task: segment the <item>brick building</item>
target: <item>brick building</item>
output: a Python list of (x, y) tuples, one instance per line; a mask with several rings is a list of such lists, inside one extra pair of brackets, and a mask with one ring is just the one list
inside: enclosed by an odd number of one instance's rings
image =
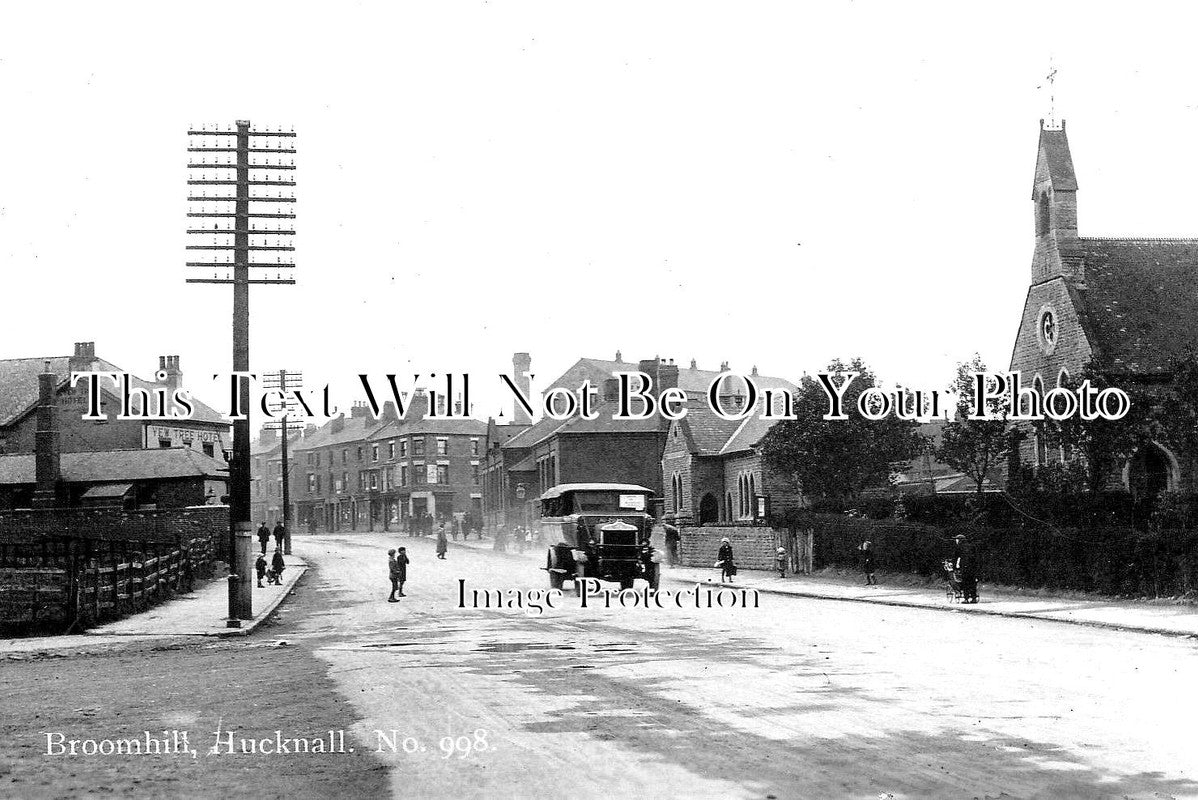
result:
[[(105, 419), (85, 420), (81, 418), (87, 407), (86, 387), (81, 383), (72, 389), (69, 378), (74, 371), (124, 372), (121, 368), (96, 356), (94, 342), (75, 343), (73, 355), (43, 358), (0, 359), (0, 453), (30, 453), (34, 451), (37, 406), (39, 394), (39, 376), (47, 366), (56, 377), (57, 400), (60, 410), (60, 447), (65, 453), (124, 449), (186, 447), (223, 462), (231, 448), (230, 425), (220, 414), (193, 397), (194, 412), (189, 419), (161, 421), (119, 420), (120, 400), (111, 381), (101, 380), (101, 404)], [(163, 380), (153, 382), (134, 377), (131, 381), (132, 388), (146, 390), (153, 399), (155, 390), (164, 389), (170, 391), (183, 385), (179, 356), (161, 356), (158, 369)], [(137, 410), (141, 407), (135, 402), (132, 409)]]
[[(1108, 238), (1080, 237), (1078, 223), (1078, 186), (1064, 121), (1057, 128), (1041, 125), (1032, 194), (1035, 230), (1031, 277), (1010, 364), (1042, 392), (1093, 363), (1117, 385), (1167, 386), (1173, 360), (1198, 351), (1198, 239)], [(1152, 443), (1135, 454), (1107, 480), (1110, 486), (1150, 491), (1195, 489), (1190, 454), (1177, 454), (1161, 443)], [(1036, 465), (1058, 462), (1075, 457), (1058, 445), (1037, 439), (1033, 432), (1021, 445), (1020, 459)]]
[(148, 510), (217, 504), (227, 492), (228, 471), (226, 463), (191, 447), (110, 449), (63, 452), (63, 430), (72, 430), (73, 410), (64, 414), (61, 409), (62, 389), (59, 375), (53, 369), (52, 360), (44, 360), (36, 385), (34, 406), (28, 423), (33, 430), (32, 452), (0, 454), (0, 510), (25, 509), (61, 509), (82, 506)]
[[(251, 519), (256, 523), (266, 521), (271, 528), (278, 521), (283, 521), (283, 475), (282, 442), (279, 431), (273, 427), (262, 430), (258, 439), (253, 442), (251, 448)], [(295, 463), (294, 448), (303, 441), (303, 433), (298, 424), (291, 424), (288, 431), (289, 459), (293, 473)], [(312, 425), (307, 428), (314, 433), (316, 426)]]
[[(670, 424), (662, 458), (662, 482), (666, 489), (663, 507), (663, 519), (682, 525), (755, 522), (768, 514), (799, 508), (803, 503), (801, 494), (789, 478), (775, 474), (764, 465), (759, 448), (760, 441), (777, 421), (760, 419), (763, 405), (743, 420), (728, 420), (716, 414), (706, 403), (692, 405), (686, 417)], [(724, 407), (728, 409), (743, 407), (733, 398), (727, 398)], [(758, 501), (764, 497), (764, 513)]]
[(487, 422), (463, 417), (428, 418), (427, 395), (415, 394), (404, 420), (400, 420), (393, 404), (388, 402), (377, 420), (363, 403), (353, 406), (349, 419), (342, 416), (309, 432), (292, 448), (290, 493), (296, 512), (294, 518), (300, 530), (319, 531), (395, 530), (405, 526), (414, 518), (449, 519), (469, 517), (481, 519), (482, 502), (481, 467), (487, 447)]
[[(654, 490), (660, 511), (663, 492), (662, 453), (666, 445), (669, 421), (658, 415), (642, 420), (612, 419), (617, 389), (614, 373), (639, 370), (653, 377), (655, 392), (676, 386), (687, 394), (689, 415), (707, 406), (706, 395), (711, 382), (728, 369), (725, 363), (719, 371), (700, 370), (693, 360), (688, 368), (681, 368), (672, 361), (658, 358), (626, 363), (618, 351), (614, 361), (582, 358), (545, 389), (546, 393), (559, 386), (575, 391), (585, 379), (599, 389), (596, 419), (588, 420), (576, 415), (562, 421), (545, 417), (489, 451), (484, 470), (484, 510), (487, 526), (530, 523), (536, 512), (533, 501), (548, 488), (563, 483), (615, 482), (641, 485)], [(760, 389), (792, 387), (787, 381), (757, 375), (754, 368), (752, 376)]]

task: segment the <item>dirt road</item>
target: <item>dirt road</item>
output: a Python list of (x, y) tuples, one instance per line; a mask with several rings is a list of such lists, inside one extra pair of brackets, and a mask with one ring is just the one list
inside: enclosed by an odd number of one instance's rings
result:
[[(1009, 619), (762, 595), (757, 608), (621, 608), (563, 598), (560, 609), (528, 608), (529, 593), (547, 589), (545, 575), (530, 561), (452, 547), (447, 561), (434, 558), (432, 541), (361, 535), (297, 538), (297, 551), (314, 566), (274, 625), (245, 641), (3, 664), (0, 685), (18, 713), (5, 717), (0, 795), (61, 797), (88, 786), (121, 796), (382, 797), (510, 797), (933, 798), (1001, 797), (1097, 798), (1198, 796), (1198, 762), (1187, 732), (1198, 706), (1191, 684), (1198, 654), (1189, 640)], [(176, 728), (210, 731), (214, 720), (259, 735), (345, 729), (355, 752), (329, 757), (261, 755), (160, 761), (46, 757), (44, 731), (58, 728), (99, 737), (111, 729)], [(387, 604), (386, 548), (402, 543), (413, 553), (406, 598)], [(525, 608), (472, 608), (475, 590), (525, 598)]]

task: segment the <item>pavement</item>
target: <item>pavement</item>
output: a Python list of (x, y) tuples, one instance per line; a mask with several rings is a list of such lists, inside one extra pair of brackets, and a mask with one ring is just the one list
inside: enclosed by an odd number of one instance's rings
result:
[(228, 608), (228, 584), (226, 579), (214, 579), (205, 582), (190, 593), (181, 595), (145, 611), (89, 629), (84, 634), (91, 636), (246, 636), (264, 622), (286, 598), (296, 583), (308, 569), (307, 563), (296, 555), (284, 556), (283, 582), (279, 585), (263, 584), (262, 588), (253, 589), (253, 608), (255, 615), (252, 620), (243, 620), (239, 628), (227, 628)]
[[(1031, 592), (980, 586), (980, 602), (976, 604), (949, 603), (942, 587), (898, 587), (882, 584), (869, 587), (829, 577), (802, 575), (781, 578), (773, 571), (740, 570), (733, 583), (720, 583), (718, 570), (679, 566), (663, 570), (663, 581), (687, 584), (697, 583), (755, 589), (762, 593), (953, 612), (1040, 620), (1165, 635), (1198, 637), (1198, 606), (1190, 604), (1173, 604), (1092, 598), (1047, 597)], [(543, 547), (533, 546), (521, 554), (512, 549), (498, 555), (535, 560), (544, 560)], [(491, 551), (493, 542), (473, 540), (469, 542), (450, 542), (450, 548), (461, 546)]]
[(26, 637), (0, 641), (0, 653), (19, 653), (50, 649), (67, 649), (108, 637), (162, 637), (185, 636), (224, 637), (247, 636), (265, 622), (291, 592), (296, 583), (308, 569), (308, 564), (297, 556), (286, 556), (282, 585), (266, 585), (254, 589), (253, 600), (254, 619), (243, 620), (240, 628), (227, 628), (228, 606), (228, 584), (226, 579), (212, 579), (198, 583), (194, 591), (182, 594), (142, 612), (91, 628), (79, 635)]

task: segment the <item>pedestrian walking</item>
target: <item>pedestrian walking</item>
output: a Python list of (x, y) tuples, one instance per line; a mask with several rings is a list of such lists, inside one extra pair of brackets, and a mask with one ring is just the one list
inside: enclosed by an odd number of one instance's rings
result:
[(775, 559), (780, 578), (785, 578), (788, 559), (786, 551), (784, 547), (777, 547)]
[(271, 569), (268, 575), (268, 583), (272, 583), (277, 585), (281, 585), (281, 577), (285, 567), (282, 547), (280, 544), (276, 549), (272, 558)]
[(276, 523), (273, 531), (273, 535), (276, 543), (276, 548), (282, 548), (284, 545), (284, 541), (286, 533), (282, 522), (281, 520)]
[(399, 566), (397, 560), (397, 551), (391, 548), (388, 552), (388, 572), (391, 588), (390, 594), (388, 598), (388, 602), (399, 602), (396, 595), (399, 590), (400, 574)]
[(255, 567), (257, 579), (257, 588), (264, 588), (263, 581), (267, 571), (267, 563), (265, 558), (265, 554), (263, 551), (258, 557), (255, 563)]
[(721, 580), (725, 582), (732, 582), (736, 571), (733, 549), (728, 536), (721, 539), (721, 545), (718, 552), (716, 566), (721, 569)]
[(446, 534), (446, 527), (443, 522), (438, 528), (436, 544), (436, 555), (438, 559), (445, 560), (448, 547), (448, 542)]
[(955, 537), (954, 565), (960, 576), (963, 603), (978, 603), (978, 583), (976, 551), (963, 534)]
[(871, 542), (867, 540), (860, 545), (862, 569), (865, 576), (866, 585), (877, 585), (875, 573), (875, 568), (874, 555)]
[(678, 558), (678, 550), (680, 542), (680, 530), (677, 526), (668, 523), (663, 526), (665, 534), (664, 536), (667, 566), (672, 568), (677, 564)]
[(260, 545), (261, 554), (264, 555), (266, 554), (270, 536), (270, 530), (267, 526), (266, 522), (264, 519), (257, 530), (257, 535)]

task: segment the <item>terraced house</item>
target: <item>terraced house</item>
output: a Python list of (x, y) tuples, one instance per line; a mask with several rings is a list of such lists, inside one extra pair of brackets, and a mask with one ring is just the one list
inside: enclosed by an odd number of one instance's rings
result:
[(344, 415), (315, 430), (307, 431), (302, 441), (293, 448), (291, 471), (291, 491), (298, 528), (315, 532), (394, 530), (407, 528), (419, 520), (461, 520), (466, 524), (481, 517), (482, 496), (480, 466), (486, 447), (487, 423), (462, 417), (427, 418), (427, 396), (418, 393), (401, 421), (392, 403), (385, 404), (381, 416), (376, 420), (365, 404), (354, 405), (348, 418)]

